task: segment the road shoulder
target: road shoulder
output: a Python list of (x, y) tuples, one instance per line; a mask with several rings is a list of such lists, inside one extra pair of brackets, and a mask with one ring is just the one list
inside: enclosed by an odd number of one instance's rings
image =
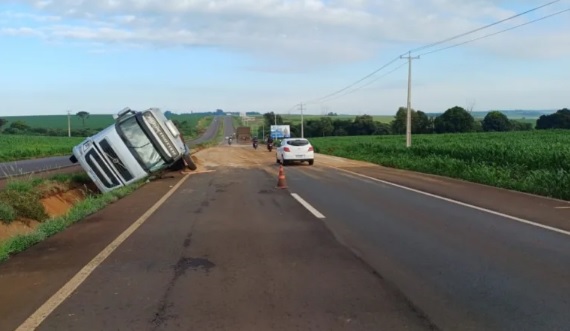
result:
[(342, 158), (319, 154), (316, 158), (315, 164), (321, 164), (328, 167), (355, 173), (403, 186), (478, 207), (567, 231), (570, 231), (570, 202), (519, 192), (451, 178), (405, 170), (390, 168), (362, 161), (356, 161)]
[(127, 228), (183, 177), (173, 172), (173, 178), (166, 178), (148, 183), (130, 195), (89, 216), (61, 232), (14, 256), (0, 265), (0, 292), (2, 296), (0, 303), (0, 330), (7, 330), (14, 329), (48, 299), (53, 294), (105, 247)]

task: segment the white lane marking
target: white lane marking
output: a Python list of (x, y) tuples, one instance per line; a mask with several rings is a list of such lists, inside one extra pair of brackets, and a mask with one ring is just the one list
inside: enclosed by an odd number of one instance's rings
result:
[(566, 206), (562, 206), (558, 207), (555, 207), (555, 209), (570, 209), (570, 207)]
[(185, 176), (176, 184), (157, 202), (138, 219), (105, 248), (86, 265), (41, 306), (16, 329), (16, 331), (35, 330), (52, 312), (76, 290), (101, 263), (109, 256), (131, 235), (168, 199), (184, 182), (190, 176)]
[(431, 197), (466, 207), (481, 211), (498, 216), (526, 224), (545, 229), (553, 231), (559, 233), (570, 236), (570, 231), (568, 231), (538, 223), (517, 217), (473, 205), (455, 200), (430, 193), (394, 183), (369, 176), (361, 174), (351, 171), (335, 167), (331, 167), (331, 168), (364, 178), (385, 184)]
[(320, 219), (324, 219), (326, 217), (297, 194), (295, 193), (291, 193), (291, 195), (309, 211), (316, 217)]

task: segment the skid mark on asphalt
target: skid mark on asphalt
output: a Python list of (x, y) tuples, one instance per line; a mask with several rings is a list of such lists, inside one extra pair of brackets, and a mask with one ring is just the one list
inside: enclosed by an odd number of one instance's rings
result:
[(173, 267), (173, 276), (169, 283), (159, 304), (159, 307), (150, 323), (153, 327), (152, 330), (155, 330), (170, 320), (179, 317), (176, 315), (168, 314), (168, 310), (175, 305), (169, 300), (175, 286), (181, 277), (185, 275), (188, 270), (196, 271), (203, 270), (207, 273), (216, 266), (215, 264), (206, 258), (181, 257)]
[(186, 239), (184, 240), (183, 245), (184, 248), (188, 248), (189, 247), (191, 243), (192, 233), (189, 233)]
[[(186, 257), (182, 256), (172, 268), (173, 270), (173, 277), (168, 283), (167, 287), (158, 305), (158, 308), (150, 322), (152, 326), (152, 330), (156, 330), (170, 320), (178, 318), (177, 315), (168, 313), (169, 309), (174, 306), (174, 303), (169, 300), (173, 291), (180, 278), (185, 275), (188, 270), (195, 271), (203, 270), (208, 274), (212, 268), (216, 266), (213, 262), (206, 258), (200, 258)], [(183, 248), (186, 250), (190, 247), (192, 240), (192, 232), (190, 232), (184, 240), (182, 244)]]

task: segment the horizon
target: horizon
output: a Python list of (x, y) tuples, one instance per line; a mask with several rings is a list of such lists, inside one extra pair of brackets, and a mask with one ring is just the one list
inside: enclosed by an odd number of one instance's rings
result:
[[(180, 113), (208, 111), (219, 108), (230, 112), (271, 111), (281, 114), (299, 111), (296, 105), (303, 103), (307, 114), (329, 113), (393, 115), (407, 100), (407, 60), (396, 58), (410, 50), (502, 20), (545, 3), (541, 1), (488, 0), (460, 3), (435, 0), (390, 2), (337, 0), (263, 0), (263, 5), (254, 5), (248, 0), (221, 1), (131, 0), (115, 1), (83, 0), (79, 6), (72, 1), (8, 0), (0, 3), (0, 42), (3, 46), (0, 64), (0, 98), (5, 102), (0, 116), (24, 116), (83, 111), (98, 115), (101, 109), (122, 109), (116, 104), (128, 104), (134, 109), (146, 109), (150, 105)], [(560, 109), (568, 107), (566, 81), (570, 73), (570, 33), (570, 23), (564, 2), (556, 1), (550, 5), (461, 38), (413, 53), (421, 58), (412, 61), (412, 108), (429, 113), (441, 112), (455, 105), (475, 111), (490, 109)], [(353, 87), (354, 82), (381, 67), (386, 67)], [(454, 44), (482, 38), (457, 48)], [(449, 49), (427, 54), (447, 45)], [(409, 23), (402, 25), (404, 14)]]
[[(492, 109), (490, 110), (474, 110), (469, 113), (488, 113), (492, 111), (497, 111), (509, 113), (516, 112), (538, 113), (545, 114), (550, 114), (555, 112), (560, 109)], [(68, 116), (67, 112), (63, 114), (37, 114), (15, 115), (10, 115), (0, 116), (0, 118), (20, 117), (61, 116)], [(215, 110), (211, 111), (195, 112), (191, 113), (181, 112), (177, 112), (169, 110), (164, 110), (163, 112), (169, 111), (175, 115), (192, 115), (211, 114), (215, 116)], [(358, 114), (338, 113), (332, 116), (359, 116), (363, 115), (378, 116), (395, 116), (396, 112), (393, 114), (378, 114), (364, 113)], [(275, 113), (283, 117), (290, 116), (300, 116), (300, 113), (279, 113)], [(89, 113), (89, 115), (112, 116), (116, 114), (116, 113)], [(328, 114), (304, 113), (304, 116), (321, 116), (326, 117)], [(271, 113), (271, 110), (266, 112), (261, 112), (257, 115), (246, 115), (249, 116), (261, 116), (266, 113)], [(439, 112), (424, 112), (427, 114), (441, 114), (446, 111), (441, 111)], [(76, 116), (76, 113), (70, 113), (72, 117)], [(235, 113), (230, 111), (223, 113)], [(256, 111), (245, 111), (249, 113)], [(216, 115), (220, 117), (225, 115)], [(240, 115), (231, 115), (235, 117)]]

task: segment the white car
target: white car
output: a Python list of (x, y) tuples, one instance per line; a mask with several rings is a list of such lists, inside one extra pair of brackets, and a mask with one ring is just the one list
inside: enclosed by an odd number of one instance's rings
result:
[(291, 162), (296, 161), (302, 162), (307, 161), (310, 165), (314, 165), (314, 148), (307, 139), (303, 138), (286, 138), (281, 141), (279, 145), (276, 149), (276, 162), (281, 164), (286, 165)]

